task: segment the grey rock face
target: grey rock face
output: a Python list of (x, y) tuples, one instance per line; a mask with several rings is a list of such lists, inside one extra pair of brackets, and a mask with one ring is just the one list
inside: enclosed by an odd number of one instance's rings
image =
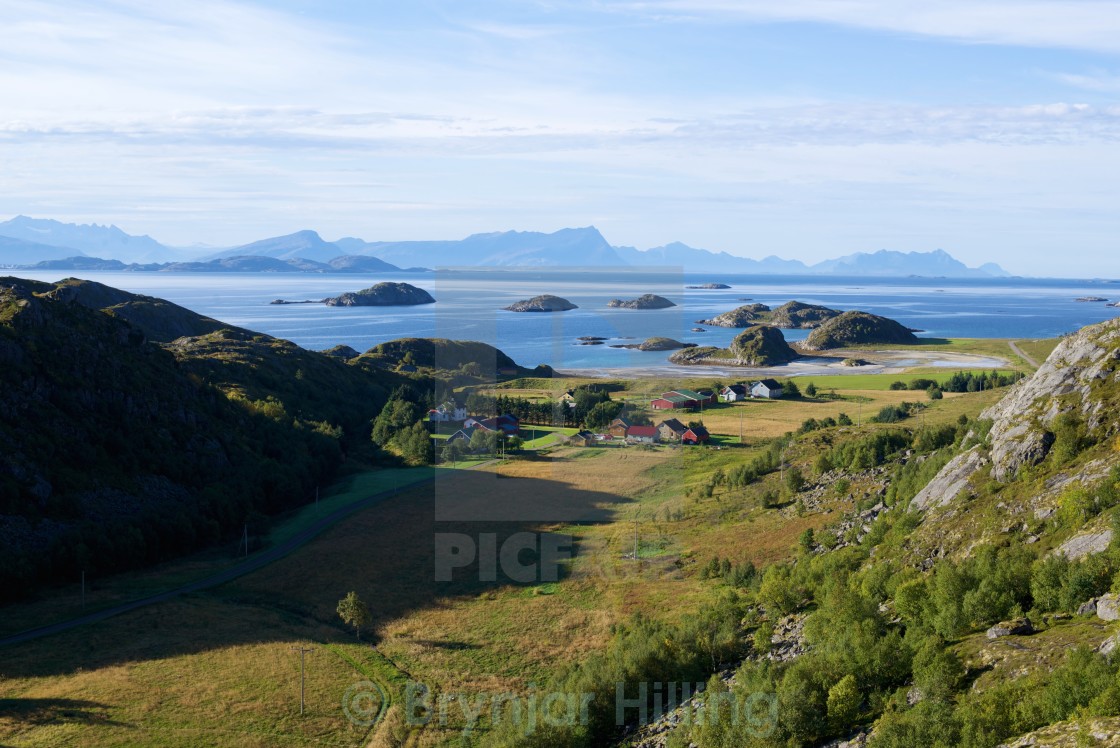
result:
[(1113, 537), (1113, 532), (1110, 528), (1099, 532), (1078, 535), (1068, 540), (1059, 547), (1056, 552), (1064, 555), (1071, 560), (1079, 559), (1089, 555), (1100, 553), (1107, 549)]
[(972, 475), (987, 462), (978, 448), (974, 448), (953, 458), (938, 474), (935, 478), (920, 491), (911, 502), (911, 508), (922, 510), (944, 506), (950, 502), (964, 489)]
[[(1034, 465), (1046, 457), (1054, 441), (1054, 435), (1049, 429), (1059, 415), (1070, 410), (1078, 411), (1091, 430), (1097, 428), (1108, 415), (1090, 395), (1091, 384), (1098, 379), (1117, 376), (1117, 362), (1120, 358), (1120, 318), (1086, 328), (1062, 341), (1035, 374), (1014, 386), (1009, 394), (998, 403), (985, 411), (981, 417), (993, 420), (990, 436), (992, 447), (993, 477), (1003, 482), (1015, 477), (1021, 467)], [(1070, 394), (1078, 395), (1065, 406), (1057, 399)]]

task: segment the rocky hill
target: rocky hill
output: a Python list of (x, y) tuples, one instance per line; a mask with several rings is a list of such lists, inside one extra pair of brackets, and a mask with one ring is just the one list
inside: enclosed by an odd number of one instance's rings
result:
[(907, 328), (896, 321), (883, 317), (860, 311), (848, 311), (826, 321), (816, 328), (799, 347), (807, 351), (820, 351), (856, 345), (904, 345), (918, 342), (918, 338)]
[(625, 300), (621, 299), (611, 299), (606, 306), (613, 308), (620, 308), (644, 310), (657, 309), (662, 309), (676, 306), (676, 304), (666, 298), (653, 294), (645, 294), (634, 299)]
[(765, 325), (757, 325), (746, 329), (735, 337), (730, 344), (730, 350), (738, 363), (745, 366), (762, 367), (785, 364), (798, 358), (798, 354), (789, 346), (780, 330), (776, 327)]
[(504, 309), (508, 311), (528, 313), (541, 313), (566, 311), (578, 308), (576, 305), (567, 300), (560, 297), (548, 294), (544, 294), (525, 300), (518, 301)]
[(434, 376), (465, 373), (476, 378), (490, 378), (512, 376), (552, 376), (552, 368), (544, 364), (531, 369), (519, 365), (505, 353), (490, 344), (474, 341), (460, 341), (437, 338), (403, 338), (379, 344), (354, 359), (353, 363), (364, 368), (385, 369), (397, 369), (404, 363)]
[(683, 365), (712, 364), (758, 368), (785, 365), (800, 356), (786, 341), (780, 329), (766, 325), (755, 325), (746, 329), (735, 337), (728, 348), (710, 346), (690, 347), (676, 352), (670, 358), (670, 362)]
[(806, 304), (794, 300), (786, 303), (773, 310), (769, 317), (769, 324), (786, 329), (809, 329), (818, 327), (824, 322), (840, 315), (840, 311), (817, 305)]
[(706, 320), (698, 320), (697, 324), (721, 327), (736, 328), (748, 327), (762, 322), (767, 319), (771, 308), (766, 305), (759, 303), (751, 303), (723, 313)]
[(383, 282), (357, 292), (348, 292), (336, 297), (327, 298), (323, 302), (328, 306), (409, 306), (435, 303), (435, 299), (426, 291), (408, 283), (390, 282)]

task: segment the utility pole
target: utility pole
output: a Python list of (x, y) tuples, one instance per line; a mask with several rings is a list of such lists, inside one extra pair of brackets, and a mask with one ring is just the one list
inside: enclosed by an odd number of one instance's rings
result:
[(635, 528), (634, 535), (634, 557), (636, 562), (639, 562), (639, 524), (637, 514), (634, 521)]
[(314, 647), (307, 647), (293, 646), (289, 649), (300, 652), (301, 658), (300, 685), (300, 714), (303, 715), (305, 710), (305, 690), (304, 686), (305, 680), (305, 654), (314, 651)]

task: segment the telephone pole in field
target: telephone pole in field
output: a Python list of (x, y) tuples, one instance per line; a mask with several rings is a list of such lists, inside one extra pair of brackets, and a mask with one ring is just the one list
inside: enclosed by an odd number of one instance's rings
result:
[(310, 652), (314, 651), (314, 647), (291, 646), (290, 650), (299, 652), (301, 656), (300, 683), (300, 714), (303, 715), (305, 710), (305, 655)]

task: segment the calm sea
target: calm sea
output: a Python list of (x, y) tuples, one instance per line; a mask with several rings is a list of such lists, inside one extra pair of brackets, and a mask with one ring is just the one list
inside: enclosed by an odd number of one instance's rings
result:
[[(160, 297), (225, 322), (283, 338), (314, 350), (344, 343), (362, 352), (375, 344), (400, 337), (437, 337), (483, 341), (496, 345), (523, 365), (549, 364), (559, 369), (576, 368), (651, 367), (665, 364), (668, 353), (610, 349), (609, 344), (635, 343), (656, 335), (708, 345), (727, 346), (737, 330), (714, 328), (693, 332), (696, 322), (753, 300), (775, 307), (792, 299), (845, 310), (859, 309), (893, 318), (932, 337), (990, 337), (1031, 339), (1061, 335), (1120, 314), (1120, 309), (1101, 303), (1076, 302), (1077, 297), (1098, 296), (1120, 301), (1120, 283), (1101, 281), (1011, 279), (983, 280), (836, 278), (725, 275), (597, 269), (512, 271), (486, 270), (441, 271), (433, 274), (333, 275), (118, 273), (82, 273), (82, 277), (129, 291)], [(362, 289), (384, 280), (405, 281), (430, 291), (438, 303), (416, 307), (374, 308), (327, 307), (319, 304), (271, 305), (272, 299), (316, 299)], [(559, 295), (578, 305), (580, 309), (554, 314), (511, 313), (501, 310), (512, 302), (543, 293)], [(654, 312), (607, 308), (610, 298), (631, 298), (653, 292), (674, 301), (679, 306)], [(684, 286), (717, 281), (732, 286), (726, 290), (689, 290)], [(51, 281), (65, 274), (17, 271), (23, 277)], [(579, 345), (581, 335), (608, 338), (605, 345)], [(786, 331), (787, 340), (804, 338), (804, 331)]]

